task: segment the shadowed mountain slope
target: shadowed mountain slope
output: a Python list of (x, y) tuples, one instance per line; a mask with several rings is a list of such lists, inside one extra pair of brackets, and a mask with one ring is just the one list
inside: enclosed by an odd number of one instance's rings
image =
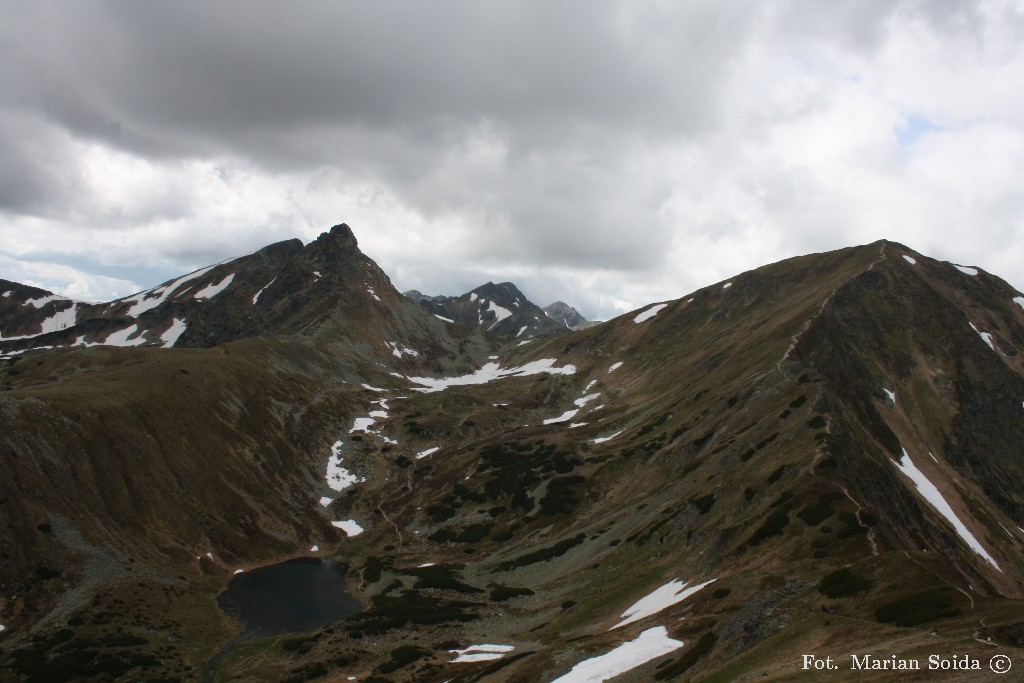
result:
[(495, 333), (526, 339), (544, 337), (565, 332), (568, 327), (552, 319), (537, 305), (529, 301), (513, 283), (507, 282), (496, 284), (489, 282), (458, 297), (437, 296), (427, 297), (414, 290), (405, 294), (418, 302), (427, 310), (442, 318)]
[[(353, 249), (339, 244), (333, 272), (346, 273), (329, 291), (305, 290), (261, 334), (238, 334), (209, 348), (76, 348), (15, 354), (0, 371), (1, 492), (9, 515), (0, 571), (1, 670), (22, 678), (114, 666), (118, 677), (153, 676), (281, 681), (329, 676), (392, 681), (552, 681), (586, 660), (607, 673), (637, 647), (628, 680), (788, 680), (802, 676), (802, 653), (843, 658), (828, 680), (868, 680), (848, 665), (850, 652), (922, 659), (937, 651), (979, 659), (985, 671), (964, 670), (958, 680), (986, 680), (993, 647), (1020, 659), (1024, 552), (1021, 443), (1024, 435), (1024, 297), (993, 275), (928, 259), (897, 243), (879, 243), (782, 261), (581, 331), (521, 343), (441, 321), (394, 291)], [(235, 571), (292, 557), (336, 554), (350, 565), (350, 590), (367, 604), (362, 613), (313, 632), (229, 646), (241, 627), (222, 615), (214, 599)], [(488, 659), (452, 652), (487, 643), (504, 647)], [(167, 299), (196, 308), (183, 290)], [(363, 529), (350, 538), (336, 520)]]

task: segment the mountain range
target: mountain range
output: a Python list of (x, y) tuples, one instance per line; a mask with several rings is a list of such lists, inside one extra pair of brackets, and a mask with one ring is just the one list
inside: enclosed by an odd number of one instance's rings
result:
[(404, 295), (420, 303), (424, 308), (442, 319), (484, 329), (490, 332), (512, 336), (524, 340), (564, 333), (569, 330), (583, 329), (597, 323), (588, 321), (574, 308), (563, 302), (558, 301), (542, 309), (531, 301), (511, 282), (496, 284), (489, 282), (460, 296), (425, 295), (416, 290), (409, 290)]
[[(509, 283), (485, 285), (457, 298), (418, 302), (400, 293), (359, 247), (349, 226), (339, 224), (309, 244), (283, 242), (108, 304), (84, 304), (0, 280), (0, 498), (5, 516), (0, 545), (0, 677), (24, 681), (80, 680), (415, 681), (894, 680), (870, 663), (919, 662), (924, 669), (899, 680), (991, 680), (994, 655), (1024, 667), (1024, 462), (1024, 296), (992, 273), (931, 259), (891, 240), (788, 259), (577, 331), (549, 317)], [(347, 565), (347, 591), (359, 601), (359, 612), (317, 627), (261, 635), (222, 608), (217, 598), (243, 574), (298, 558), (332, 558)], [(926, 671), (933, 654), (944, 673)], [(815, 669), (830, 656), (839, 669)]]

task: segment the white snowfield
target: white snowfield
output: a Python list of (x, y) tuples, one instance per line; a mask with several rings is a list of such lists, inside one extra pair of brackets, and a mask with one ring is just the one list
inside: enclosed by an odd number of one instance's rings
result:
[(255, 305), (258, 301), (263, 292), (276, 280), (276, 276), (255, 294), (252, 300), (252, 304)]
[(613, 372), (623, 365), (624, 364), (620, 361), (621, 362), (616, 362), (612, 364), (609, 368), (607, 372), (609, 374)]
[(994, 346), (993, 337), (990, 333), (981, 331), (972, 323), (969, 323), (971, 327), (994, 352), (996, 350)]
[(908, 255), (902, 255), (902, 256), (906, 261), (912, 265), (916, 265), (917, 261), (912, 257)]
[(954, 264), (953, 264), (958, 270), (968, 275), (977, 276), (978, 272), (976, 268)]
[(448, 650), (458, 656), (454, 659), (450, 663), (488, 661), (502, 658), (509, 652), (514, 651), (514, 646), (506, 645), (483, 644), (481, 645), (472, 645), (464, 649)]
[(652, 306), (639, 314), (634, 319), (634, 323), (642, 323), (654, 317), (662, 310), (667, 307), (668, 303), (663, 303)]
[(491, 329), (503, 320), (511, 316), (512, 312), (498, 305), (491, 300), (488, 304), (488, 310), (495, 313), (496, 317), (495, 322), (487, 329)]
[(918, 491), (933, 508), (949, 521), (960, 536), (968, 545), (973, 550), (998, 570), (1002, 571), (995, 559), (990, 555), (978, 540), (957, 516), (951, 507), (936, 487), (914, 464), (904, 448), (899, 462), (892, 461), (895, 466), (914, 483)]
[(546, 419), (542, 423), (546, 425), (558, 423), (567, 421), (574, 417), (587, 403), (600, 397), (600, 393), (594, 393), (582, 397), (575, 400), (576, 409), (570, 409), (558, 417)]
[[(127, 316), (134, 317), (163, 303), (168, 297), (177, 292), (184, 284), (202, 276), (214, 268), (229, 261), (225, 261), (195, 271), (173, 281), (164, 287), (157, 287), (137, 294), (122, 301), (129, 302), (134, 301), (135, 305), (127, 312)], [(144, 298), (152, 293), (152, 298)]]
[(644, 631), (634, 640), (626, 642), (603, 655), (585, 660), (577, 664), (566, 674), (556, 679), (550, 683), (601, 683), (682, 647), (685, 643), (668, 637), (667, 629), (662, 625)]
[(319, 500), (320, 505), (325, 507), (329, 505), (335, 500), (327, 496), (322, 496)]
[(234, 280), (235, 275), (233, 272), (217, 283), (212, 283), (195, 294), (193, 298), (197, 300), (205, 299), (209, 299), (214, 297), (225, 290)]
[(365, 530), (354, 520), (351, 520), (331, 521), (332, 526), (342, 529), (349, 537), (357, 536)]
[(607, 442), (613, 439), (622, 434), (624, 430), (621, 430), (617, 432), (606, 437), (599, 437), (592, 440), (593, 444), (598, 444)]
[(674, 579), (638, 601), (622, 613), (623, 620), (608, 630), (613, 630), (633, 622), (638, 621), (661, 611), (684, 600), (718, 579), (713, 579), (691, 587), (689, 582), (683, 583), (678, 579)]
[(560, 367), (554, 367), (555, 359), (540, 359), (515, 368), (501, 368), (498, 363), (487, 363), (473, 373), (466, 375), (451, 377), (434, 378), (424, 377), (407, 377), (409, 381), (423, 386), (411, 388), (422, 393), (431, 393), (445, 390), (451, 386), (459, 386), (485, 384), (504, 377), (515, 376), (519, 377), (542, 373), (557, 374), (572, 374), (576, 372), (576, 367), (570, 364)]
[(171, 347), (177, 340), (187, 329), (187, 323), (183, 320), (175, 318), (169, 328), (160, 336), (160, 340), (163, 342), (164, 346)]
[(326, 475), (327, 486), (336, 491), (341, 491), (355, 483), (359, 483), (365, 481), (365, 479), (354, 474), (345, 469), (342, 465), (343, 459), (341, 455), (342, 442), (339, 440), (332, 445), (332, 454), (328, 461)]
[(426, 457), (440, 450), (440, 447), (435, 446), (427, 449), (416, 454), (416, 459), (421, 459)]
[[(115, 332), (109, 335), (101, 344), (105, 345), (126, 346), (137, 346), (147, 342), (138, 329), (138, 325), (132, 325), (132, 326)], [(128, 338), (137, 333), (139, 335), (131, 339)]]

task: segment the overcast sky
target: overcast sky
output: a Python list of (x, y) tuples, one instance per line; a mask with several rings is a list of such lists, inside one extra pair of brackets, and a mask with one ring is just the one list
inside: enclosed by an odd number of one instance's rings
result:
[(672, 299), (754, 267), (792, 256), (890, 238), (934, 257), (984, 268), (1024, 287), (1024, 1), (916, 0), (695, 1), (281, 2), (121, 2), (0, 0), (0, 277), (33, 284), (78, 298), (107, 301), (157, 284), (175, 275), (288, 238), (310, 239), (343, 220), (399, 288), (457, 295), (487, 281), (514, 281), (539, 306), (563, 298), (591, 319), (604, 319), (653, 301)]

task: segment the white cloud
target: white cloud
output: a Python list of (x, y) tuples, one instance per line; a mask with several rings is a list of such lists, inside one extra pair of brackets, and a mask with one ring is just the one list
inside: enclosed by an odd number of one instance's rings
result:
[(562, 298), (592, 318), (605, 318), (654, 301), (671, 299), (753, 267), (790, 256), (890, 238), (940, 258), (976, 264), (1024, 287), (1016, 272), (1024, 254), (1024, 197), (1016, 177), (1024, 157), (1024, 17), (1015, 3), (838, 2), (830, 3), (659, 3), (496, 3), (425, 9), (413, 3), (395, 15), (386, 7), (347, 6), (295, 14), (287, 32), (273, 19), (195, 5), (189, 10), (111, 5), (67, 23), (28, 4), (12, 16), (5, 33), (11, 58), (0, 69), (0, 133), (11, 143), (0, 169), (0, 278), (17, 279), (14, 262), (86, 261), (104, 266), (189, 270), (295, 236), (308, 240), (340, 220), (351, 224), (362, 246), (402, 288), (455, 295), (487, 281), (513, 280), (541, 306)]

